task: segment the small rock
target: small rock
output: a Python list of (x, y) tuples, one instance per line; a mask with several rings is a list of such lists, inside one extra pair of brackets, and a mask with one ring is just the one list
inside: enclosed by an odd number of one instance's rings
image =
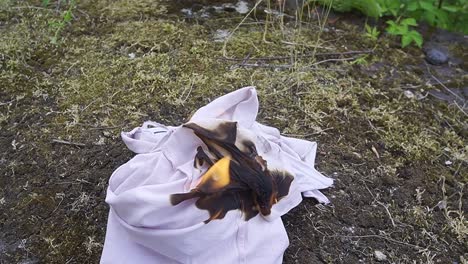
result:
[(241, 14), (245, 14), (249, 12), (250, 8), (248, 6), (247, 2), (243, 1), (239, 1), (236, 5), (235, 8), (237, 12)]
[(12, 145), (14, 151), (15, 149), (16, 151), (17, 147), (18, 144), (15, 139), (11, 142), (11, 147)]
[(387, 257), (382, 251), (376, 250), (374, 251), (374, 255), (378, 262), (379, 261), (384, 261), (388, 258)]
[(228, 30), (224, 30), (218, 29), (214, 34), (214, 42), (223, 42), (229, 37), (230, 33)]
[(414, 98), (415, 96), (413, 92), (408, 90), (405, 90), (404, 93), (405, 96), (410, 99)]
[(192, 10), (187, 8), (183, 8), (182, 10), (181, 8), (181, 13), (182, 13), (187, 16), (189, 17), (193, 16), (193, 12)]
[(98, 141), (94, 143), (94, 145), (99, 146), (105, 145), (105, 138), (100, 136), (99, 135), (99, 139)]
[(445, 165), (450, 166), (448, 165), (452, 165), (452, 161), (448, 160), (446, 162), (445, 160)]
[(436, 206), (437, 207), (441, 210), (445, 209), (447, 206), (447, 201), (445, 200), (441, 200), (443, 201), (439, 201)]
[(417, 100), (421, 100), (426, 98), (428, 96), (426, 95), (428, 94), (424, 95), (420, 92), (418, 91), (417, 90), (414, 94)]
[(449, 59), (449, 56), (447, 50), (441, 47), (435, 46), (429, 46), (424, 50), (426, 57), (426, 61), (434, 65), (441, 65), (447, 63)]
[(130, 59), (134, 59), (136, 57), (135, 53), (132, 53), (128, 54), (128, 55)]

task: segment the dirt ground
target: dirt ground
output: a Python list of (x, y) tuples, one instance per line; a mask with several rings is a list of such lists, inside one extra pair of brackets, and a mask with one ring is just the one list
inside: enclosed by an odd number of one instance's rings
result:
[[(468, 47), (466, 37), (425, 29), (425, 40), (438, 42), (450, 51), (451, 57), (448, 64), (437, 66), (426, 64), (422, 50), (414, 47), (400, 49), (398, 40), (381, 33), (377, 41), (365, 36), (365, 18), (336, 14), (326, 23), (323, 9), (307, 9), (301, 21), (269, 11), (267, 0), (260, 3), (256, 12), (241, 15), (231, 6), (218, 7), (224, 2), (214, 1), (101, 0), (97, 1), (50, 1), (46, 7), (39, 1), (0, 0), (0, 263), (98, 263), (105, 235), (108, 207), (105, 201), (107, 181), (114, 170), (133, 156), (120, 140), (119, 134), (150, 120), (170, 125), (180, 125), (199, 107), (220, 95), (248, 85), (257, 86), (261, 107), (258, 121), (279, 128), (283, 134), (319, 142), (317, 169), (335, 180), (334, 187), (323, 191), (331, 200), (331, 205), (322, 205), (309, 198), (283, 217), (291, 244), (285, 254), (283, 263), (467, 263), (468, 257), (467, 132), (466, 102), (468, 83)], [(382, 31), (381, 22), (367, 21)], [(63, 15), (69, 9), (71, 17)]]

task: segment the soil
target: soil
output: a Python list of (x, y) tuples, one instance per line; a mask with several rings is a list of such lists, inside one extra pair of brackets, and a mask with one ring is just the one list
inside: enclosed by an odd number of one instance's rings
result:
[[(311, 9), (299, 24), (292, 17), (265, 15), (266, 2), (246, 19), (231, 9), (211, 10), (208, 16), (185, 16), (180, 9), (212, 5), (211, 1), (156, 1), (152, 0), (80, 1), (72, 8), (72, 20), (56, 27), (70, 6), (68, 2), (52, 1), (45, 7), (38, 1), (19, 1), (7, 0), (0, 3), (0, 263), (98, 263), (103, 245), (109, 208), (105, 202), (107, 182), (113, 171), (134, 156), (119, 139), (119, 134), (150, 120), (170, 125), (180, 125), (199, 107), (222, 94), (247, 85), (255, 85), (259, 93), (261, 109), (258, 118), (260, 122), (279, 128), (283, 134), (319, 142), (316, 167), (324, 174), (335, 179), (335, 186), (323, 192), (332, 200), (330, 205), (317, 204), (313, 199), (306, 199), (283, 218), (290, 240), (283, 263), (465, 263), (468, 259), (468, 194), (466, 98), (462, 92), (468, 87), (467, 62), (468, 47), (466, 38), (447, 32), (425, 33), (426, 42), (434, 41), (448, 49), (453, 62), (438, 66), (425, 63), (423, 51), (415, 47), (399, 48), (399, 40), (382, 33), (376, 41), (365, 36), (364, 18), (335, 13), (333, 23), (319, 23), (316, 9)], [(215, 42), (217, 30), (235, 30), (232, 38)], [(345, 51), (373, 51), (350, 57)], [(287, 59), (270, 58), (286, 55)], [(56, 35), (57, 44), (50, 40)]]

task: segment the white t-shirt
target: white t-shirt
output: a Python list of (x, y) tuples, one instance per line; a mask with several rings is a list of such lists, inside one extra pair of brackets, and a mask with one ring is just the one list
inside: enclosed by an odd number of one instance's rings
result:
[(171, 127), (152, 122), (147, 122), (128, 133), (122, 133), (122, 137), (128, 148), (138, 155), (118, 168), (110, 177), (106, 200), (110, 207), (105, 243), (100, 263), (190, 263), (194, 264), (267, 263), (282, 263), (283, 253), (290, 244), (280, 216), (286, 213), (302, 201), (302, 195), (316, 198), (319, 202), (328, 203), (328, 199), (318, 190), (332, 186), (333, 180), (324, 176), (313, 168), (317, 144), (313, 142), (281, 136), (277, 129), (260, 124), (255, 121), (259, 106), (256, 92), (253, 87), (246, 87), (220, 97), (197, 111), (190, 121), (199, 124), (223, 121), (237, 121), (238, 127), (254, 135), (258, 154), (266, 160), (269, 168), (279, 168), (287, 171), (294, 176), (288, 195), (272, 206), (271, 215), (265, 216), (259, 214), (246, 222), (240, 210), (230, 210), (223, 219), (203, 223), (209, 218), (209, 212), (195, 207), (195, 199), (185, 201), (175, 206), (170, 203), (170, 194), (188, 192), (195, 187), (202, 173), (193, 166), (197, 147), (203, 144), (190, 129), (181, 126)]

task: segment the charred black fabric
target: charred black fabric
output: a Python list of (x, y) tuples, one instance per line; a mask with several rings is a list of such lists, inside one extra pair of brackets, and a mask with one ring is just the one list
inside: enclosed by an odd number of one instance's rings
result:
[(294, 178), (289, 172), (276, 170), (272, 171), (268, 170), (267, 163), (258, 153), (254, 143), (250, 140), (238, 137), (237, 122), (223, 122), (212, 129), (208, 129), (194, 123), (187, 123), (183, 126), (190, 129), (204, 142), (207, 152), (202, 146), (198, 147), (194, 162), (194, 167), (199, 167), (206, 163), (209, 168), (201, 177), (200, 183), (188, 193), (171, 194), (171, 202), (174, 206), (188, 199), (198, 198), (195, 204), (198, 208), (209, 212), (210, 218), (205, 223), (215, 219), (222, 219), (228, 211), (238, 209), (242, 211), (246, 221), (256, 216), (259, 212), (263, 215), (270, 215), (271, 207), (282, 198), (288, 195), (290, 186)]

